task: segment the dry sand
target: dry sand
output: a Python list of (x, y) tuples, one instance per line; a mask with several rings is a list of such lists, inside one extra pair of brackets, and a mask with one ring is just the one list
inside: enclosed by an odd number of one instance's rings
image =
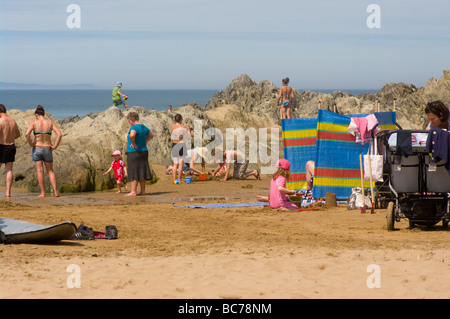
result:
[[(12, 199), (0, 201), (1, 216), (42, 224), (52, 224), (71, 220), (77, 225), (82, 222), (100, 232), (109, 224), (117, 226), (120, 237), (116, 240), (72, 241), (68, 240), (53, 245), (0, 245), (0, 298), (170, 298), (177, 299), (218, 298), (256, 298), (260, 299), (303, 298), (450, 298), (450, 230), (444, 230), (440, 224), (428, 229), (419, 228), (409, 229), (407, 220), (395, 224), (399, 231), (387, 232), (385, 210), (376, 210), (376, 214), (360, 214), (359, 210), (349, 210), (345, 207), (329, 208), (318, 206), (319, 211), (279, 212), (266, 207), (202, 209), (175, 207), (171, 204), (254, 202), (256, 194), (268, 194), (269, 176), (257, 181), (251, 178), (245, 181), (195, 181), (191, 184), (172, 185), (169, 178), (162, 174), (163, 167), (155, 166), (156, 170), (161, 179), (157, 184), (147, 187), (147, 196), (129, 198), (115, 194), (115, 190), (99, 193), (64, 195), (59, 198), (49, 197), (42, 199), (13, 188)], [(78, 265), (80, 272), (80, 288), (70, 288), (72, 272), (68, 272), (68, 265)], [(4, 197), (4, 189), (0, 189), (0, 196)]]

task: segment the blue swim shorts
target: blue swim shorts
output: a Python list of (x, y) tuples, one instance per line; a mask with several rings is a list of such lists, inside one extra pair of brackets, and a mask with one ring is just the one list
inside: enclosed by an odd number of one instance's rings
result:
[(49, 163), (53, 162), (52, 151), (52, 149), (46, 148), (33, 148), (32, 153), (32, 160), (35, 161), (43, 161)]

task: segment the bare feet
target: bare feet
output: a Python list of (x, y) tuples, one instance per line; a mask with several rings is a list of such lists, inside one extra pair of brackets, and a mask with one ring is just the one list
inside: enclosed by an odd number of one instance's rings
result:
[(266, 196), (257, 195), (256, 197), (257, 201), (264, 202), (269, 202), (269, 198)]
[(138, 196), (136, 195), (138, 194), (131, 192), (123, 196), (129, 197), (133, 197)]

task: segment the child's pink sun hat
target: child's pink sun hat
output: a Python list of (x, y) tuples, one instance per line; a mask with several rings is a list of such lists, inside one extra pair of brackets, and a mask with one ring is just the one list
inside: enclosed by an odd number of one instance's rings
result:
[(281, 168), (289, 170), (290, 168), (290, 162), (288, 160), (284, 159), (279, 159), (276, 164), (277, 169), (278, 168)]
[(120, 155), (121, 157), (121, 151), (117, 150), (115, 150), (111, 156), (112, 157), (116, 155)]

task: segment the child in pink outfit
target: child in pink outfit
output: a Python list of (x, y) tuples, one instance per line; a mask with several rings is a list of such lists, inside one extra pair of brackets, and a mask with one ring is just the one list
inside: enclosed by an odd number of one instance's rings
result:
[(290, 175), (290, 164), (288, 160), (284, 159), (277, 160), (276, 166), (278, 169), (271, 179), (270, 196), (269, 198), (260, 196), (256, 196), (259, 201), (268, 201), (271, 208), (284, 211), (290, 211), (299, 210), (298, 206), (287, 200), (287, 195), (294, 195), (296, 194), (295, 190), (290, 190), (286, 188), (286, 182)]
[(126, 192), (128, 190), (127, 185), (123, 182), (124, 178), (124, 176), (127, 177), (127, 170), (125, 165), (123, 161), (122, 160), (121, 153), (118, 149), (110, 156), (115, 158), (114, 159), (114, 160), (111, 164), (111, 166), (108, 171), (103, 174), (104, 175), (108, 174), (111, 170), (114, 170), (114, 174), (118, 189), (117, 193), (121, 193), (121, 187), (125, 187)]

